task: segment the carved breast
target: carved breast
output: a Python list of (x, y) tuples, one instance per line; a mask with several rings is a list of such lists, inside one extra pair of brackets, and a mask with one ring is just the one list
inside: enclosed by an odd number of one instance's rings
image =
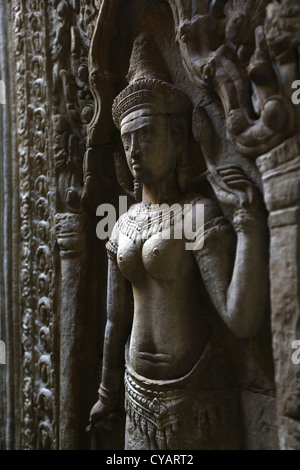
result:
[(141, 281), (147, 272), (151, 276), (157, 279), (169, 281), (179, 279), (185, 275), (185, 268), (187, 259), (190, 255), (190, 252), (185, 250), (185, 240), (179, 239), (163, 239), (161, 232), (149, 238), (143, 245), (139, 246), (128, 237), (126, 235), (120, 234), (117, 260), (120, 270), (127, 279), (133, 283)]
[(127, 279), (133, 283), (136, 283), (144, 277), (145, 273), (145, 269), (142, 260), (141, 252), (141, 248), (128, 237), (126, 235), (120, 234), (119, 239), (119, 246), (117, 254), (117, 262), (122, 273)]
[(159, 234), (153, 236), (148, 240), (145, 243), (142, 250), (142, 258), (146, 271), (154, 278), (171, 281), (172, 280), (178, 279), (183, 276), (185, 271), (184, 267), (186, 264), (185, 260), (189, 252), (185, 251), (185, 244), (184, 240), (178, 239), (163, 239), (161, 235)]

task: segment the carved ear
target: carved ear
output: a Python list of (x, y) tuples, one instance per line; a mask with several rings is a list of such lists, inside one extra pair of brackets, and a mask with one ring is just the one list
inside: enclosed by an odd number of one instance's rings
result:
[(125, 157), (124, 153), (118, 152), (113, 153), (117, 178), (118, 182), (127, 195), (131, 198), (136, 200), (137, 202), (141, 202), (142, 198), (142, 193), (143, 185), (134, 180), (128, 168)]
[(113, 154), (117, 178), (118, 182), (127, 195), (134, 199), (134, 189), (133, 178), (128, 168), (125, 158), (124, 154), (117, 152)]

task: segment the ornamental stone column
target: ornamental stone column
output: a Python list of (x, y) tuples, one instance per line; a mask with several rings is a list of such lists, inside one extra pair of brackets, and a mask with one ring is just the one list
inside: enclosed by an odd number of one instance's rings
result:
[(273, 350), (275, 366), (275, 375), (277, 394), (277, 406), (279, 433), (279, 440), (281, 449), (299, 449), (300, 443), (300, 365), (292, 363), (293, 342), (300, 339), (300, 295), (299, 290), (300, 236), (300, 134), (284, 142), (276, 148), (258, 158), (257, 163), (261, 173), (264, 187), (265, 200), (269, 213), (269, 224), (271, 241), (270, 246), (270, 272), (272, 316)]
[(60, 299), (58, 311), (59, 321), (59, 337), (60, 345), (59, 376), (60, 380), (59, 389), (59, 408), (60, 412), (59, 437), (59, 449), (64, 450), (72, 450), (81, 448), (78, 441), (79, 429), (79, 383), (80, 375), (78, 366), (80, 354), (79, 333), (82, 298), (84, 241), (83, 228), (84, 218), (81, 214), (65, 213), (56, 215), (56, 233), (60, 256)]

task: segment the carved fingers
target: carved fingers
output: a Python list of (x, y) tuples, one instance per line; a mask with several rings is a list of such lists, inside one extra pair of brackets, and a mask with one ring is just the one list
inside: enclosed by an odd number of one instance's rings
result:
[(91, 410), (89, 424), (85, 431), (90, 432), (96, 427), (102, 427), (108, 431), (112, 429), (113, 425), (119, 414), (117, 411), (111, 411), (111, 408), (107, 405), (98, 400)]
[(240, 168), (228, 165), (224, 165), (216, 168), (212, 171), (208, 178), (220, 203), (226, 206), (235, 212), (242, 209), (254, 212), (260, 211), (263, 205), (261, 196), (255, 185), (254, 185)]

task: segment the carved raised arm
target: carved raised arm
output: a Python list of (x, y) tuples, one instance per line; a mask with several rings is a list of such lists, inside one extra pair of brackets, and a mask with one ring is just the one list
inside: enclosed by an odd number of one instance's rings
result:
[[(203, 248), (195, 253), (206, 287), (215, 306), (221, 317), (232, 332), (239, 337), (251, 337), (257, 333), (268, 298), (268, 240), (267, 223), (258, 191), (244, 176), (239, 170), (231, 168), (220, 169), (215, 177), (208, 177), (220, 201), (233, 209), (233, 225), (236, 236), (236, 241), (231, 227), (224, 217), (211, 217), (211, 212), (209, 208), (206, 212), (206, 222)], [(222, 187), (216, 180), (221, 180)]]

